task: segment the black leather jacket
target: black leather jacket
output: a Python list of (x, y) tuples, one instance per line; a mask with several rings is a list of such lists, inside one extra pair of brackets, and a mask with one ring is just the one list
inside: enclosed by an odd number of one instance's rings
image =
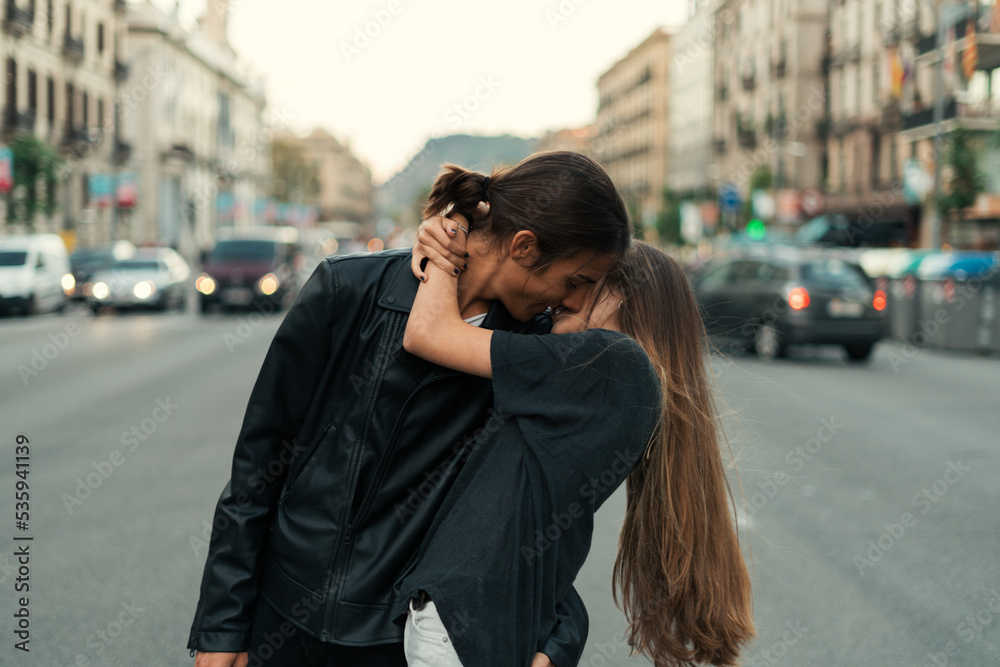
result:
[[(276, 332), (254, 386), (235, 448), (231, 477), (218, 502), (198, 604), (187, 648), (205, 651), (247, 651), (253, 606), (265, 599), (297, 626), (323, 641), (360, 646), (402, 641), (402, 625), (393, 619), (393, 584), (414, 556), (466, 455), (474, 432), (487, 423), (493, 398), (490, 380), (455, 372), (419, 359), (401, 349), (405, 324), (419, 283), (410, 271), (410, 249), (327, 259), (317, 267)], [(588, 616), (575, 590), (561, 605), (560, 620), (542, 649), (558, 667), (577, 665), (586, 639)], [(483, 326), (494, 329), (538, 332), (542, 319), (526, 324), (515, 321), (499, 302), (493, 302)]]

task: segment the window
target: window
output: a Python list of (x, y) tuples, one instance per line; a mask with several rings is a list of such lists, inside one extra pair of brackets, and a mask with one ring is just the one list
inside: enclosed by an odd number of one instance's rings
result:
[(82, 103), (83, 107), (82, 112), (82, 126), (86, 129), (89, 125), (89, 98), (87, 92), (83, 92), (82, 97)]
[(55, 94), (55, 82), (53, 78), (49, 76), (46, 83), (46, 104), (47, 118), (50, 128), (55, 124), (55, 111), (56, 107)]
[(28, 107), (32, 116), (36, 115), (38, 106), (37, 101), (37, 76), (36, 72), (32, 70), (28, 70)]
[(97, 25), (97, 48), (99, 54), (103, 54), (104, 50), (105, 38), (104, 30), (104, 26), (102, 23)]
[(12, 112), (17, 111), (17, 66), (16, 61), (12, 58), (7, 58), (7, 90), (6, 94), (7, 108)]
[(65, 88), (66, 92), (66, 125), (68, 129), (75, 129), (75, 98), (75, 93), (73, 84), (67, 83)]
[(46, 19), (47, 29), (49, 37), (51, 38), (53, 32), (54, 24), (54, 6), (53, 0), (47, 0), (47, 4)]
[(65, 8), (65, 33), (68, 38), (71, 34), (72, 20), (72, 10), (71, 6), (68, 2)]

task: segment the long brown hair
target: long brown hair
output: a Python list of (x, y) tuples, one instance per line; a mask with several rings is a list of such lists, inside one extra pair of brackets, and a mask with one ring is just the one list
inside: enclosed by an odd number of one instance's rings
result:
[[(632, 227), (624, 200), (608, 174), (597, 162), (581, 154), (568, 151), (552, 151), (533, 154), (513, 167), (496, 166), (488, 176), (470, 171), (454, 164), (445, 164), (433, 185), (423, 214), (425, 218), (445, 213), (449, 206), (467, 211), (475, 217), (469, 234), (482, 234), (493, 250), (498, 249), (519, 231), (528, 230), (536, 235), (539, 254), (533, 268), (540, 271), (552, 263), (586, 250), (621, 257), (631, 244)], [(482, 201), (488, 202), (488, 208), (479, 206)]]
[(629, 624), (629, 642), (634, 651), (645, 654), (658, 666), (693, 663), (737, 666), (740, 648), (755, 635), (750, 580), (740, 547), (720, 447), (720, 434), (706, 362), (705, 332), (695, 300), (681, 266), (665, 253), (645, 243), (636, 242), (606, 283), (624, 296), (617, 313), (622, 331), (636, 339), (647, 353), (660, 377), (663, 399), (662, 420), (645, 456), (627, 477), (627, 508), (614, 570), (614, 600), (622, 606)]

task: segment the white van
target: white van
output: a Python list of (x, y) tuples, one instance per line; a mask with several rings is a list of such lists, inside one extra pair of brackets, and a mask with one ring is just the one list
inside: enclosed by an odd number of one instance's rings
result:
[(28, 234), (0, 237), (0, 311), (7, 312), (14, 310), (27, 314), (64, 309), (67, 302), (67, 292), (72, 292), (74, 285), (66, 246), (61, 237), (55, 234)]

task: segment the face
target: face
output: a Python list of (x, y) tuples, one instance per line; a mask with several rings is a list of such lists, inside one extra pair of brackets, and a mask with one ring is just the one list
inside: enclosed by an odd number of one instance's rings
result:
[(623, 295), (614, 290), (607, 290), (593, 289), (589, 297), (579, 310), (573, 310), (568, 307), (555, 308), (553, 312), (553, 324), (552, 333), (569, 333), (581, 331), (592, 328), (619, 330), (618, 309)]
[(512, 316), (521, 321), (526, 321), (550, 308), (564, 308), (573, 312), (580, 312), (591, 298), (595, 286), (614, 265), (615, 257), (608, 255), (595, 255), (591, 252), (582, 252), (572, 257), (556, 262), (538, 274), (513, 262), (508, 275), (502, 279), (508, 286), (507, 293), (502, 300)]

